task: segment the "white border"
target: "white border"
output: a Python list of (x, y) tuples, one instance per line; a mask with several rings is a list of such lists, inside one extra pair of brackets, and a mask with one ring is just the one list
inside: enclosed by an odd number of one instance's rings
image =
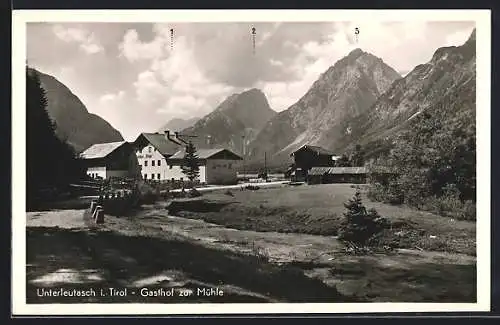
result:
[[(14, 316), (31, 315), (104, 315), (109, 314), (118, 315), (135, 314), (139, 315), (156, 314), (212, 314), (315, 313), (445, 312), (466, 311), (490, 311), (490, 145), (490, 139), (491, 19), (489, 10), (282, 10), (163, 10), (53, 10), (26, 10), (18, 11), (14, 10), (12, 18), (12, 79), (13, 83), (12, 96), (12, 165), (13, 169), (12, 180), (12, 311)], [(376, 21), (476, 21), (477, 63), (477, 167), (477, 303), (304, 303), (222, 304), (26, 304), (26, 276), (25, 159), (25, 86), (26, 22), (252, 22), (274, 21), (305, 22), (367, 20)]]

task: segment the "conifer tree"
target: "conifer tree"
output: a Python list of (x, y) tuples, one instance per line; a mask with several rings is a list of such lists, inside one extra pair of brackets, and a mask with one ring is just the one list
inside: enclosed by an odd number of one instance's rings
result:
[(191, 182), (192, 183), (196, 181), (199, 177), (199, 172), (198, 157), (196, 153), (196, 149), (193, 143), (190, 140), (186, 146), (184, 158), (181, 167), (182, 171)]
[(362, 246), (367, 245), (372, 238), (378, 233), (380, 232), (385, 225), (385, 220), (379, 216), (375, 209), (371, 209), (367, 211), (362, 202), (360, 192), (356, 192), (353, 198), (349, 199), (344, 205), (347, 210), (344, 214), (344, 221), (339, 232), (339, 239), (347, 242), (351, 242)]
[(83, 176), (84, 170), (73, 149), (66, 143), (58, 138), (56, 134), (56, 125), (51, 119), (47, 111), (47, 100), (45, 92), (42, 86), (37, 72), (26, 67), (26, 151), (27, 207), (30, 208), (36, 203), (41, 191), (49, 190), (53, 193), (61, 191), (70, 182)]

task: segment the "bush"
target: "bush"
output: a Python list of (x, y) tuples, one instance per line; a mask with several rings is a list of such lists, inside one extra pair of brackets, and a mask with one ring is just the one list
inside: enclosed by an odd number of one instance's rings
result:
[(468, 200), (463, 202), (456, 197), (452, 196), (446, 196), (438, 197), (434, 196), (427, 199), (424, 206), (424, 209), (442, 216), (452, 218), (459, 220), (476, 221), (476, 203), (470, 200)]
[(194, 188), (193, 188), (189, 190), (187, 195), (189, 195), (187, 196), (193, 198), (195, 197), (199, 197), (203, 195), (199, 192), (199, 191)]
[(361, 246), (368, 246), (384, 229), (388, 227), (390, 223), (379, 215), (375, 209), (366, 210), (362, 203), (360, 192), (356, 192), (354, 197), (344, 204), (347, 210), (344, 214), (345, 221), (344, 219), (339, 230), (339, 240)]
[(139, 203), (142, 204), (150, 204), (154, 203), (160, 198), (160, 194), (159, 190), (152, 187), (152, 186), (147, 183), (143, 181), (139, 181), (137, 185), (137, 190), (139, 197)]
[(392, 183), (386, 186), (379, 183), (373, 183), (369, 188), (367, 195), (371, 200), (385, 203), (398, 205), (403, 203), (405, 198), (404, 193), (398, 183)]

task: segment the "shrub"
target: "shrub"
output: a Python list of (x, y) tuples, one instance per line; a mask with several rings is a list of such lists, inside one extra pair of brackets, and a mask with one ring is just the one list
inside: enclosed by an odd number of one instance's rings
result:
[(155, 202), (159, 199), (160, 195), (159, 191), (147, 183), (143, 181), (139, 181), (135, 190), (138, 194), (139, 198), (139, 203), (142, 204), (151, 204)]
[(373, 183), (369, 188), (367, 195), (371, 200), (377, 201), (390, 204), (394, 204), (398, 205), (404, 203), (404, 193), (398, 183), (392, 183), (386, 186), (379, 183)]
[(200, 192), (194, 188), (191, 188), (188, 192), (187, 196), (192, 198), (195, 197), (199, 197), (203, 195)]
[(426, 199), (424, 209), (442, 216), (453, 218), (459, 220), (476, 221), (476, 203), (470, 200), (465, 201), (463, 202), (454, 196), (445, 195), (440, 197), (434, 196)]
[(339, 240), (361, 246), (367, 246), (376, 236), (378, 234), (389, 225), (388, 221), (380, 216), (374, 208), (367, 211), (362, 202), (360, 192), (356, 192), (354, 197), (344, 204), (347, 210), (344, 214), (344, 219), (339, 230)]

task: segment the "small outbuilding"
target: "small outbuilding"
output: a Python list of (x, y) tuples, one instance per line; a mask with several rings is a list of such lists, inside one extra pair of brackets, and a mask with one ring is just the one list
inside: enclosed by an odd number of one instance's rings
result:
[(340, 183), (351, 183), (362, 184), (367, 183), (367, 177), (368, 173), (366, 167), (312, 167), (309, 171), (307, 180), (308, 184), (317, 184)]
[(137, 159), (132, 144), (125, 141), (119, 141), (121, 142), (102, 143), (93, 145), (81, 153), (80, 158), (82, 159), (87, 170), (87, 175), (93, 178), (97, 178), (108, 179), (112, 177), (134, 177), (138, 176), (140, 171)]

